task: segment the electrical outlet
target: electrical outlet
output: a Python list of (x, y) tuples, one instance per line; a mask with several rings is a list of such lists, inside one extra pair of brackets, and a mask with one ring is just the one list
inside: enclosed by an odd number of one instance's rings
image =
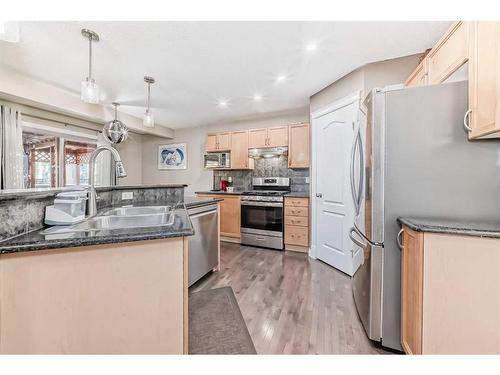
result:
[(133, 199), (133, 192), (122, 192), (121, 197), (122, 200), (129, 200)]

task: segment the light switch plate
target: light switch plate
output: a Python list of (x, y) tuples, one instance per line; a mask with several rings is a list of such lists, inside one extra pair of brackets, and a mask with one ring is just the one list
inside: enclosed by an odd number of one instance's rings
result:
[(122, 192), (121, 199), (124, 200), (128, 200), (133, 199), (133, 192)]
[(306, 177), (305, 181), (308, 185), (310, 182), (310, 178), (308, 177)]

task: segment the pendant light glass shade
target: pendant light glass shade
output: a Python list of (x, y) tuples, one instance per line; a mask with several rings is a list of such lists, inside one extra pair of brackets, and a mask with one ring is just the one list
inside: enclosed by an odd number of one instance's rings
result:
[(92, 76), (92, 42), (99, 42), (99, 35), (93, 31), (86, 29), (82, 29), (81, 32), (82, 36), (83, 36), (89, 40), (89, 51), (88, 72), (88, 76), (85, 80), (81, 82), (81, 100), (87, 103), (94, 104), (99, 104), (99, 87), (96, 83)]
[(154, 126), (154, 116), (153, 112), (149, 109), (147, 109), (143, 117), (143, 125), (144, 127), (153, 128)]
[(153, 128), (155, 124), (154, 123), (154, 115), (152, 109), (151, 111), (150, 103), (151, 89), (151, 85), (155, 82), (154, 78), (145, 75), (144, 80), (147, 85), (147, 108), (144, 114), (143, 119), (143, 125), (144, 127)]
[(90, 81), (87, 77), (87, 79), (81, 82), (81, 100), (87, 103), (94, 104), (98, 104), (99, 102), (99, 87), (92, 78)]
[(0, 40), (3, 41), (14, 43), (16, 43), (20, 41), (20, 37), (19, 24), (18, 22), (6, 21), (0, 21)]

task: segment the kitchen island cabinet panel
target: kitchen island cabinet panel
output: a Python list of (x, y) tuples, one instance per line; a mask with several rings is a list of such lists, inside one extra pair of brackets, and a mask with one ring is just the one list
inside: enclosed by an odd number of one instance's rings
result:
[(0, 354), (182, 354), (187, 352), (187, 238), (177, 238), (26, 252), (0, 255)]

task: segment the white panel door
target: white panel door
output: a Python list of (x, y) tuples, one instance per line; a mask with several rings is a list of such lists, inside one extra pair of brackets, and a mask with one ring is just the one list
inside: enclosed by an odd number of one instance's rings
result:
[(351, 154), (359, 107), (359, 100), (346, 105), (312, 120), (315, 134), (315, 169), (316, 180), (315, 185), (315, 241), (316, 257), (334, 267), (351, 276), (353, 275), (360, 263), (358, 259), (360, 251), (349, 238), (349, 231), (352, 226), (355, 212), (350, 183), (350, 176)]

